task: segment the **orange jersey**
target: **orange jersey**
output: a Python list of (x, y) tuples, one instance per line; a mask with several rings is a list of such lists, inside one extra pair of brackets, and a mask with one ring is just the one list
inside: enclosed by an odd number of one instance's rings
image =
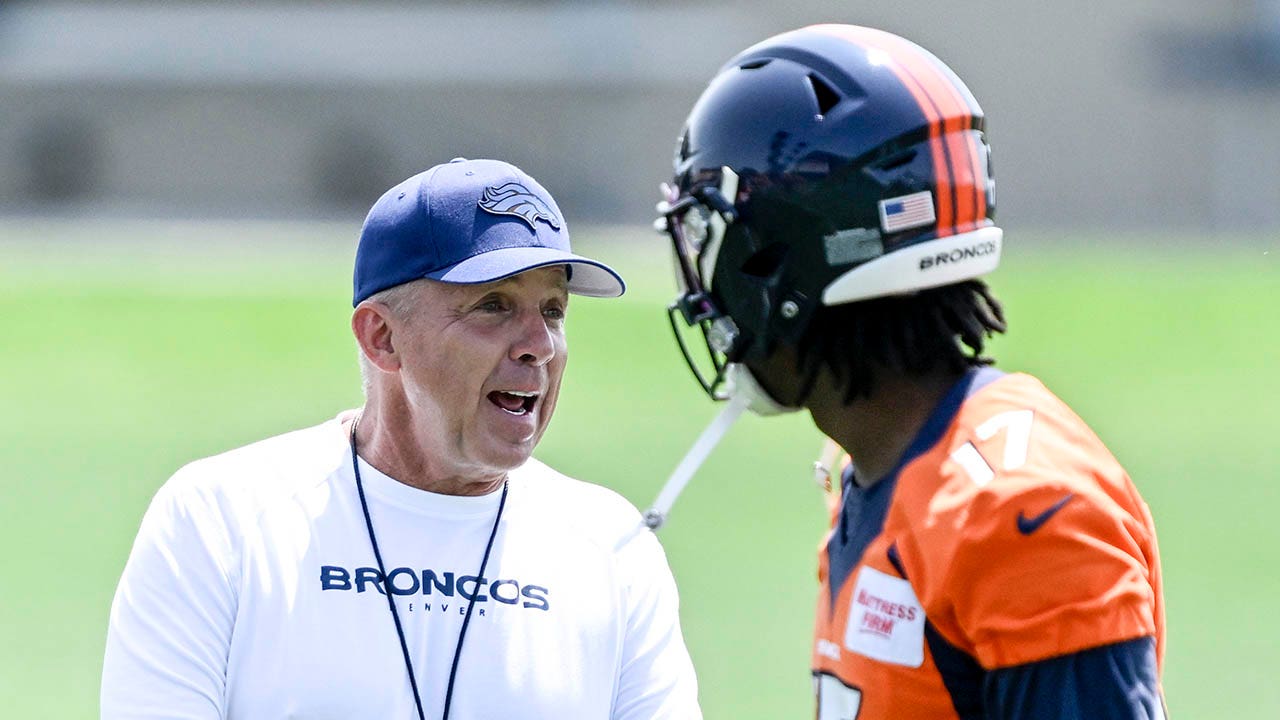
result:
[(938, 406), (895, 471), (867, 489), (846, 481), (819, 562), (820, 594), (812, 660), (820, 720), (898, 720), (982, 717), (982, 675), (989, 671), (1031, 663), (1137, 638), (1154, 637), (1158, 667), (1163, 659), (1164, 618), (1157, 546), (1151, 514), (1122, 467), (1083, 421), (1033, 377), (987, 369), (969, 373)]

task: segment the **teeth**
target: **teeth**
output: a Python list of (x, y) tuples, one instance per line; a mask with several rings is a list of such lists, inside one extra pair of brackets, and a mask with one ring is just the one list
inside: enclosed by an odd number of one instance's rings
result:
[(511, 390), (506, 391), (500, 391), (506, 394), (511, 395), (519, 397), (536, 397), (538, 393), (530, 392), (517, 391)]

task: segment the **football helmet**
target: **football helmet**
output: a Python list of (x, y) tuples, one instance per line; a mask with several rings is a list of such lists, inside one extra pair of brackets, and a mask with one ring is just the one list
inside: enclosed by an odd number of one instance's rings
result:
[[(978, 277), (997, 267), (1003, 233), (994, 223), (994, 189), (982, 110), (966, 86), (946, 65), (924, 49), (892, 33), (849, 25), (816, 25), (775, 36), (745, 50), (721, 68), (692, 109), (676, 147), (674, 183), (664, 186), (657, 226), (671, 238), (680, 293), (667, 312), (683, 356), (705, 391), (715, 399), (746, 395), (754, 412), (767, 414), (788, 409), (769, 396), (741, 363), (768, 357), (780, 343), (797, 344), (819, 307), (917, 291)], [(706, 346), (706, 356), (690, 347), (699, 329)]]

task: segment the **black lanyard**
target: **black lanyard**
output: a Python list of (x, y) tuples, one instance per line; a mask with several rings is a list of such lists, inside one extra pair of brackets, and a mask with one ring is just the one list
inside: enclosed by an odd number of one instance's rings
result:
[[(352, 421), (350, 437), (351, 454), (356, 485), (365, 520), (369, 538), (377, 564), (380, 581), (383, 586), (398, 637), (405, 665), (415, 702), (419, 720), (425, 720), (423, 705), (405, 635), (396, 607), (392, 590), (380, 552), (364, 491), (358, 463), (356, 432), (359, 416)], [(479, 593), (478, 588), (469, 599), (451, 665), (443, 707), (442, 720), (448, 720), (461, 651), (471, 616), (475, 598)], [(476, 578), (483, 578), (506, 502), (509, 484), (504, 480), (498, 509)]]

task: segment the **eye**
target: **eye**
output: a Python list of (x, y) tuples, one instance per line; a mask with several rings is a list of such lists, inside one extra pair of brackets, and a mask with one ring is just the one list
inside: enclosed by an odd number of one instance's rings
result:
[(507, 311), (507, 304), (501, 297), (491, 296), (483, 299), (476, 305), (476, 309), (484, 312), (497, 313)]
[(558, 304), (545, 307), (543, 311), (543, 316), (551, 320), (564, 321), (566, 314), (566, 308), (561, 305)]

